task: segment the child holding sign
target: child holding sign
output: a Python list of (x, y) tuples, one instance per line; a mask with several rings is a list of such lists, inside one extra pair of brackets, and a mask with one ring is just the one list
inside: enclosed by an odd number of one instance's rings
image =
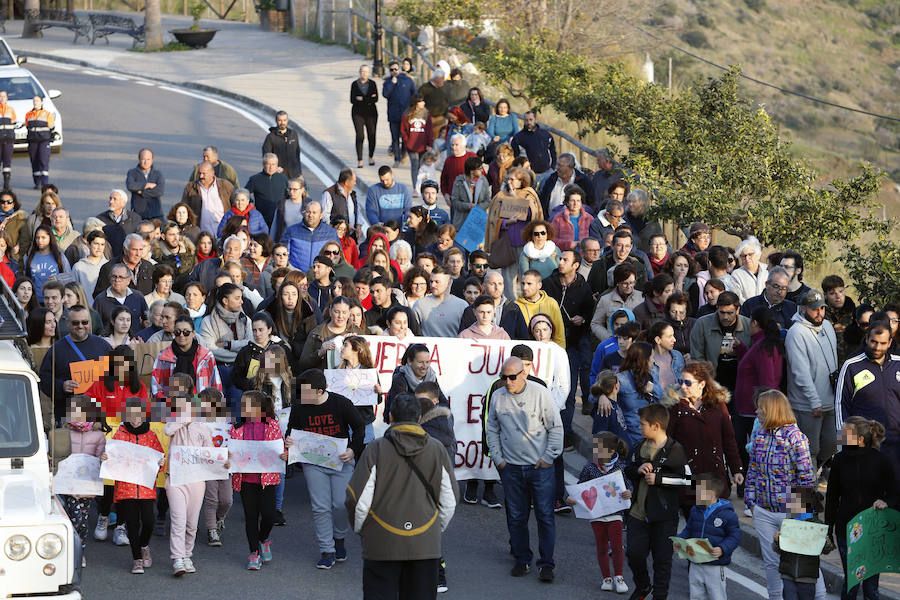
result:
[[(192, 555), (195, 542), (199, 517), (203, 503), (206, 486), (205, 481), (196, 481), (175, 486), (167, 476), (166, 483), (166, 494), (168, 499), (170, 512), (170, 556), (173, 561), (173, 575), (178, 578), (186, 573), (195, 573), (196, 569), (192, 561)], [(203, 446), (214, 447), (210, 431), (206, 424), (198, 420), (199, 416), (199, 402), (193, 402), (192, 395), (194, 385), (193, 378), (185, 374), (179, 373), (172, 376), (169, 389), (169, 400), (175, 415), (175, 420), (165, 423), (165, 434), (170, 437), (170, 455), (175, 448), (186, 446), (194, 447)]]
[[(780, 554), (779, 571), (782, 577), (783, 587), (783, 600), (814, 600), (816, 593), (816, 584), (820, 574), (820, 552), (810, 553), (792, 552), (782, 549), (781, 532), (789, 521), (795, 520), (820, 523), (816, 517), (822, 508), (819, 496), (814, 487), (792, 486), (786, 501), (788, 516), (782, 523), (781, 529), (775, 533), (773, 547)], [(834, 548), (833, 543), (826, 537), (822, 554), (829, 554)]]
[[(885, 429), (879, 422), (854, 415), (846, 420), (842, 432), (842, 450), (834, 456), (828, 482), (826, 497), (825, 520), (829, 527), (829, 538), (835, 539), (841, 558), (846, 579), (847, 573), (847, 524), (859, 513), (871, 507), (882, 511), (892, 500), (896, 502), (898, 491), (893, 468), (889, 457), (878, 450), (885, 437)], [(863, 594), (867, 600), (878, 597), (879, 577), (876, 573), (862, 582)], [(859, 590), (858, 585), (848, 591), (846, 584), (842, 587), (842, 600), (855, 600)]]
[[(129, 543), (131, 548), (133, 563), (131, 573), (136, 574), (143, 574), (145, 569), (152, 566), (149, 544), (154, 528), (154, 504), (156, 497), (156, 489), (122, 481), (115, 481), (114, 500), (117, 506), (118, 514), (127, 526)], [(151, 448), (159, 452), (163, 452), (163, 447), (155, 433), (150, 428), (150, 424), (146, 417), (148, 410), (147, 402), (139, 398), (128, 398), (125, 403), (124, 421), (117, 430), (112, 439), (131, 443)], [(101, 456), (101, 461), (106, 461), (108, 457), (105, 451)]]
[(730, 501), (720, 498), (727, 486), (721, 475), (712, 473), (704, 473), (695, 477), (696, 485), (696, 504), (690, 511), (685, 527), (678, 537), (686, 539), (701, 538), (708, 541), (716, 560), (701, 564), (691, 562), (689, 572), (690, 600), (726, 600), (726, 583), (725, 566), (731, 563), (731, 555), (740, 544), (741, 532), (738, 518)]
[[(623, 527), (623, 514), (616, 513), (592, 520), (591, 525), (595, 537), (597, 557), (603, 578), (601, 591), (610, 591), (614, 589), (618, 593), (626, 593), (628, 588), (623, 575), (624, 564)], [(628, 455), (628, 448), (626, 443), (613, 433), (606, 431), (594, 435), (594, 445), (593, 460), (584, 466), (579, 476), (578, 483), (583, 483), (622, 470)], [(620, 494), (623, 498), (630, 499), (632, 493), (629, 488)], [(570, 496), (565, 502), (573, 507), (577, 502)], [(610, 552), (612, 557), (613, 571), (611, 574), (609, 562)], [(626, 477), (626, 485), (631, 484)]]

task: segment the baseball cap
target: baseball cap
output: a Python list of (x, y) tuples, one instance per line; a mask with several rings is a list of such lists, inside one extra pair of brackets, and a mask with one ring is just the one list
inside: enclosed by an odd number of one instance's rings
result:
[(820, 308), (826, 305), (824, 295), (819, 291), (813, 289), (806, 293), (806, 295), (801, 299), (800, 305), (807, 308), (816, 309)]

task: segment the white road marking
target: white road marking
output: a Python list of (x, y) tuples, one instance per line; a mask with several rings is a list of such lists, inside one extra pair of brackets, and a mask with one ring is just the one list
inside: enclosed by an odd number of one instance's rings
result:
[(726, 568), (726, 577), (749, 591), (761, 597), (765, 598), (769, 597), (767, 588), (760, 584), (730, 569)]
[(59, 63), (38, 58), (29, 57), (29, 61), (25, 64), (32, 64), (40, 66), (44, 66), (66, 71), (75, 71), (80, 69), (81, 67)]
[(131, 79), (130, 78), (118, 75), (107, 75), (108, 78), (111, 79), (119, 81), (128, 81)]
[(156, 84), (148, 81), (136, 80), (133, 82), (136, 83), (140, 85), (151, 87), (156, 87)]

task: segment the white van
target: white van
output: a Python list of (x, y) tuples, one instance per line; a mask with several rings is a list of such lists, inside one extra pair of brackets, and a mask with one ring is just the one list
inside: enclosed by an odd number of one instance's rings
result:
[(24, 313), (6, 283), (0, 278), (0, 403), (0, 599), (23, 596), (33, 599), (80, 599), (79, 585), (80, 579), (81, 547), (73, 527), (60, 501), (51, 491), (51, 472), (48, 459), (47, 438), (43, 430), (37, 376), (26, 359), (28, 351), (25, 341)]

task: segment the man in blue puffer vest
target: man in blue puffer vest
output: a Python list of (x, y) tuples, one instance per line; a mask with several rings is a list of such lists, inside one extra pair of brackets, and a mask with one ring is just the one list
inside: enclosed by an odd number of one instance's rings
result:
[(289, 261), (292, 266), (305, 272), (310, 269), (314, 258), (318, 255), (325, 244), (331, 241), (339, 242), (336, 230), (322, 220), (322, 207), (319, 201), (312, 200), (308, 202), (303, 212), (303, 220), (299, 223), (294, 224), (285, 231), (280, 241), (289, 247)]
[(699, 538), (708, 540), (712, 555), (717, 559), (703, 564), (691, 562), (689, 572), (690, 599), (727, 600), (725, 567), (731, 563), (731, 556), (740, 544), (741, 532), (738, 518), (730, 501), (719, 497), (725, 488), (725, 483), (718, 474), (707, 473), (695, 475), (696, 487), (696, 504), (690, 511), (685, 527), (677, 536), (684, 539)]

